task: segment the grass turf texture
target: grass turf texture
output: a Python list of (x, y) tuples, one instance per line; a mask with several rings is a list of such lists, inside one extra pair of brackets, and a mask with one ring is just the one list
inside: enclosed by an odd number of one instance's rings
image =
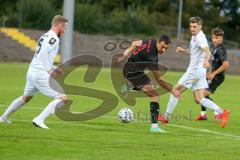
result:
[[(170, 160), (179, 159), (196, 159), (201, 160), (206, 159), (210, 160), (221, 159), (239, 159), (240, 137), (239, 123), (240, 109), (240, 104), (239, 99), (240, 95), (239, 88), (240, 77), (228, 75), (225, 81), (213, 97), (214, 101), (223, 106), (230, 109), (231, 113), (229, 122), (226, 128), (222, 129), (219, 124), (215, 122), (213, 112), (208, 111), (209, 121), (197, 122), (188, 118), (195, 118), (199, 113), (200, 107), (194, 103), (192, 92), (189, 90), (183, 94), (183, 99), (178, 105), (175, 111), (176, 118), (167, 126), (160, 126), (169, 133), (161, 134), (149, 133), (149, 125), (144, 116), (149, 114), (149, 98), (141, 98), (137, 99), (137, 104), (133, 107), (128, 107), (133, 110), (135, 114), (140, 113), (140, 117), (133, 122), (128, 124), (121, 124), (116, 117), (119, 109), (128, 106), (119, 98), (119, 106), (111, 112), (99, 118), (88, 121), (78, 122), (66, 122), (59, 119), (55, 116), (50, 116), (45, 123), (52, 129), (46, 130), (38, 128), (32, 126), (31, 122), (34, 117), (38, 115), (51, 100), (51, 99), (40, 94), (35, 96), (31, 101), (9, 118), (14, 122), (10, 125), (4, 124), (0, 124), (0, 160), (16, 160), (20, 159), (31, 160), (37, 160), (41, 159), (48, 160), (80, 160), (78, 159), (88, 160), (97, 159), (102, 160), (135, 159), (139, 160), (162, 159)], [(0, 114), (4, 111), (11, 101), (22, 94), (25, 83), (25, 78), (28, 64), (0, 63)], [(95, 82), (89, 84), (83, 82), (84, 68), (79, 68), (70, 75), (66, 81), (68, 84), (82, 85), (93, 88), (101, 89), (112, 93), (117, 96), (113, 88), (110, 77), (110, 70), (105, 68)], [(69, 96), (74, 100), (71, 110), (77, 112), (81, 112), (89, 110), (96, 107), (101, 101), (91, 98), (80, 96)], [(168, 72), (164, 77), (174, 85), (183, 73), (178, 72)], [(169, 95), (168, 93), (160, 97), (160, 101), (161, 111), (165, 110)]]

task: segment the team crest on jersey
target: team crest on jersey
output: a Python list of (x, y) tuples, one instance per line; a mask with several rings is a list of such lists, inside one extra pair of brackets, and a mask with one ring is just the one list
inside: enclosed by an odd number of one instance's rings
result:
[(52, 38), (49, 40), (49, 44), (53, 45), (56, 41), (56, 39)]

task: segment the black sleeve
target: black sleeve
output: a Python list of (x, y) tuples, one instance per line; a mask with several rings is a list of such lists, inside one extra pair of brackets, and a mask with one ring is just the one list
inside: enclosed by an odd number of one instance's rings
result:
[(219, 57), (222, 63), (223, 62), (228, 60), (227, 55), (226, 49), (224, 48), (222, 49), (221, 49), (219, 53)]

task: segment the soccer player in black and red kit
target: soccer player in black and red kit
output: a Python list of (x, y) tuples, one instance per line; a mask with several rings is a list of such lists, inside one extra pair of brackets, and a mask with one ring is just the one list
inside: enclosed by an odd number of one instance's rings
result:
[(146, 69), (151, 70), (153, 74), (158, 83), (165, 89), (170, 92), (175, 96), (179, 98), (180, 97), (180, 93), (172, 88), (162, 77), (161, 71), (158, 66), (158, 55), (163, 53), (170, 47), (171, 41), (169, 37), (165, 35), (156, 40), (156, 39), (141, 40), (133, 41), (131, 44), (117, 60), (117, 62), (122, 62), (128, 60), (124, 65), (123, 70), (124, 77), (130, 82), (133, 90), (144, 92), (147, 96), (151, 98), (150, 106), (151, 118), (151, 127), (150, 132), (166, 132), (159, 128), (157, 119), (159, 114), (159, 98), (158, 100), (159, 95), (153, 82), (144, 72)]

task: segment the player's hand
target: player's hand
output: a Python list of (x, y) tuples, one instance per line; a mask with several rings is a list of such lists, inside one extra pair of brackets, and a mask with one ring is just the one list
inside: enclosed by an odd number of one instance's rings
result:
[(123, 56), (118, 57), (115, 62), (120, 63), (126, 60), (127, 58), (127, 56), (125, 55), (121, 55)]
[(50, 74), (53, 79), (56, 79), (57, 78), (57, 74), (58, 75), (64, 76), (64, 73), (62, 69), (58, 68), (54, 69), (56, 70), (51, 70), (51, 74)]
[(53, 70), (50, 75), (53, 79), (56, 79), (58, 73), (54, 70)]
[(210, 73), (207, 75), (207, 79), (211, 81), (213, 80), (216, 75), (214, 73)]
[(205, 60), (203, 66), (203, 67), (207, 69), (208, 68), (210, 68), (210, 63), (209, 62)]
[(64, 76), (64, 73), (62, 69), (58, 68), (56, 68), (55, 71), (62, 76)]
[(176, 50), (177, 53), (184, 52), (185, 48), (184, 50), (182, 47), (177, 47)]
[(174, 90), (173, 88), (172, 93), (176, 98), (181, 99), (181, 95), (180, 91), (179, 91), (175, 89)]

